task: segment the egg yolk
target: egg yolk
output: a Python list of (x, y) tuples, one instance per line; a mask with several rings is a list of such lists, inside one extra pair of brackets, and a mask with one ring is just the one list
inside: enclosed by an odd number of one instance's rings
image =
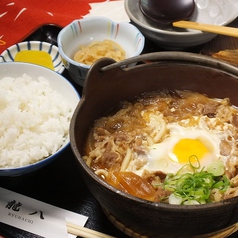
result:
[(31, 63), (43, 66), (51, 69), (54, 70), (54, 66), (53, 65), (51, 56), (46, 52), (42, 51), (34, 50), (25, 50), (18, 52), (15, 56), (14, 61), (19, 62), (24, 62)]
[(171, 159), (176, 162), (182, 164), (192, 163), (192, 164), (197, 162), (203, 159), (203, 158), (209, 151), (207, 147), (198, 139), (195, 139), (186, 138), (179, 140), (179, 141), (174, 147), (172, 152)]

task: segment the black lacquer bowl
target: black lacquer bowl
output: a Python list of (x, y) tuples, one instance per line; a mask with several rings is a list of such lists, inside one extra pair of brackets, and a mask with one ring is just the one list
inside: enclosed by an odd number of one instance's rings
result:
[[(88, 131), (94, 120), (105, 114), (109, 109), (123, 100), (131, 100), (145, 92), (165, 88), (169, 88), (181, 90), (189, 90), (207, 94), (210, 97), (224, 98), (229, 96), (232, 104), (238, 106), (238, 69), (220, 61), (215, 60), (210, 57), (195, 54), (179, 52), (161, 52), (157, 53), (146, 54), (117, 63), (109, 59), (105, 58), (98, 61), (92, 66), (86, 79), (82, 99), (78, 105), (72, 119), (70, 129), (70, 134), (71, 146), (77, 158), (81, 173), (85, 181), (91, 192), (99, 202), (105, 212), (110, 218), (114, 218), (121, 229), (131, 237), (184, 237), (191, 237), (209, 233), (223, 228), (235, 221), (234, 216), (237, 209), (238, 197), (211, 204), (186, 206), (172, 205), (152, 202), (137, 198), (119, 191), (111, 186), (94, 174), (81, 157), (85, 141)], [(125, 66), (135, 62), (139, 63), (136, 66), (128, 68)]]

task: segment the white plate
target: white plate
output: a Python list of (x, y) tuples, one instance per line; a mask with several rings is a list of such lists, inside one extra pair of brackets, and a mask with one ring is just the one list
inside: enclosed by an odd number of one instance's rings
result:
[(11, 46), (3, 52), (2, 53), (0, 56), (0, 62), (14, 62), (15, 55), (19, 52), (25, 50), (37, 50), (47, 52), (51, 57), (55, 72), (61, 74), (64, 70), (65, 69), (63, 64), (62, 59), (59, 53), (58, 48), (57, 46), (51, 44), (46, 42), (36, 41), (27, 41), (25, 42), (18, 43), (16, 44)]

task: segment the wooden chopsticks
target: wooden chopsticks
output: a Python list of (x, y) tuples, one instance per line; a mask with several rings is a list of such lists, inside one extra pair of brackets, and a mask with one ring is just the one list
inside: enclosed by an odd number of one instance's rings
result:
[(68, 233), (85, 238), (117, 238), (97, 231), (92, 230), (88, 228), (83, 227), (67, 222), (67, 227)]
[(212, 33), (224, 35), (236, 37), (238, 37), (238, 28), (223, 26), (207, 24), (200, 23), (196, 22), (188, 21), (178, 21), (172, 23), (174, 27), (184, 28), (188, 28), (192, 29), (199, 30)]

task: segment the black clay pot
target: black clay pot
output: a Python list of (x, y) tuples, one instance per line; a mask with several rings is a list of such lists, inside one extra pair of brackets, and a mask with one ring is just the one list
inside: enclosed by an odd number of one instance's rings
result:
[[(124, 193), (114, 188), (95, 175), (85, 163), (81, 156), (88, 131), (94, 120), (105, 114), (111, 108), (119, 102), (123, 100), (130, 100), (144, 92), (165, 88), (194, 91), (206, 94), (210, 97), (224, 98), (229, 97), (234, 105), (238, 106), (238, 70), (237, 68), (205, 56), (195, 54), (179, 52), (162, 52), (142, 55), (117, 63), (109, 59), (104, 58), (96, 62), (91, 68), (86, 79), (81, 102), (78, 105), (73, 116), (70, 128), (70, 134), (71, 146), (76, 156), (83, 177), (91, 192), (99, 202), (107, 216), (116, 226), (127, 234), (132, 237), (164, 237), (168, 238), (173, 237), (190, 237), (197, 236), (218, 230), (225, 227), (231, 223), (231, 221), (235, 222), (234, 216), (236, 213), (238, 197), (216, 203), (203, 205), (181, 206), (149, 202)], [(134, 63), (139, 63), (135, 66), (125, 67)]]

